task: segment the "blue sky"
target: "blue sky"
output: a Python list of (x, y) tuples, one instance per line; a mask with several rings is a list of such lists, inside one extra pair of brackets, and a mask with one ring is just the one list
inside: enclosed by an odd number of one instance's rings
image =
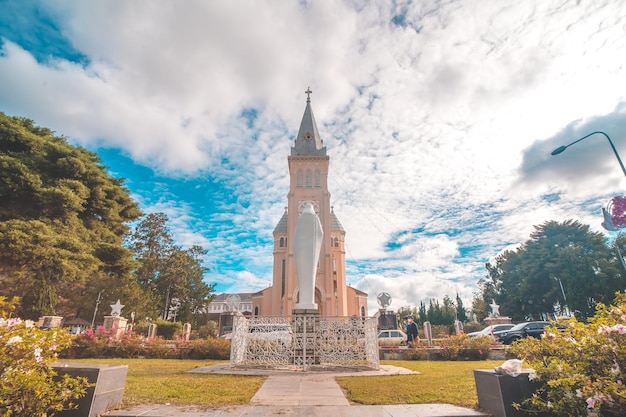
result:
[(252, 1), (70, 1), (0, 0), (0, 112), (26, 117), (99, 154), (113, 175), (122, 177), (145, 213), (161, 211), (169, 215), (171, 230), (180, 246), (198, 244), (208, 249), (206, 281), (217, 283), (219, 292), (256, 291), (270, 285), (272, 269), (272, 231), (284, 211), (288, 189), (287, 158), (304, 110), (307, 86), (313, 90), (311, 105), (330, 158), (329, 190), (336, 214), (346, 230), (348, 283), (370, 294), (370, 313), (377, 309), (375, 295), (383, 290), (393, 295), (392, 309), (459, 293), (468, 305), (490, 258), (527, 240), (534, 226), (546, 221), (576, 219), (602, 232), (600, 210), (614, 195), (622, 195), (626, 181), (605, 138), (598, 134), (553, 157), (550, 151), (598, 129), (608, 133), (619, 151), (626, 151), (625, 35), (626, 4), (620, 0), (585, 2), (555, 0), (501, 1), (458, 0), (454, 1)]

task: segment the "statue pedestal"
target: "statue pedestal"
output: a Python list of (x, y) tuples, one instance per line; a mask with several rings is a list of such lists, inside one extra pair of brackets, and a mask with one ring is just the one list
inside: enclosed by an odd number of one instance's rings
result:
[(317, 308), (313, 309), (309, 309), (307, 308), (303, 309), (299, 308), (297, 308), (291, 311), (294, 316), (302, 315), (311, 316), (319, 316), (320, 314), (318, 309)]
[[(297, 303), (293, 311), (294, 315), (296, 311), (302, 311), (307, 312), (314, 311), (318, 311), (318, 305), (315, 303), (309, 304), (301, 303)], [(303, 314), (308, 314), (306, 313), (305, 313)]]
[(57, 328), (62, 327), (63, 317), (59, 316), (41, 316), (43, 317), (39, 317), (38, 325), (43, 328)]
[(118, 316), (104, 316), (104, 322), (103, 326), (106, 330), (111, 331), (112, 337), (116, 339), (120, 338), (125, 332), (128, 319)]
[(318, 309), (293, 309), (293, 317), (292, 328), (294, 345), (291, 362), (295, 365), (299, 366), (305, 369), (309, 366), (320, 364), (319, 352), (315, 349), (316, 341), (316, 330), (319, 326), (320, 318), (320, 314)]
[(499, 316), (495, 317), (488, 317), (483, 320), (483, 323), (487, 325), (506, 324), (511, 324), (512, 322), (511, 318), (507, 316)]

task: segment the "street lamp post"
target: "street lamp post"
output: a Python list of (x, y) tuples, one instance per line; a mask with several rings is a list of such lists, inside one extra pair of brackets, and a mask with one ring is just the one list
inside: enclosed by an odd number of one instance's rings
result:
[[(604, 136), (608, 141), (616, 157), (626, 178), (626, 169), (616, 149), (614, 144), (608, 135), (608, 134), (602, 131), (594, 131), (571, 143), (567, 145), (560, 146), (551, 152), (553, 156), (561, 153), (571, 146), (591, 136), (596, 134), (600, 134)], [(613, 226), (611, 222), (606, 219), (611, 217), (608, 217), (604, 207), (602, 210), (605, 221), (602, 225), (608, 230), (613, 231), (620, 230), (611, 226)], [(626, 268), (626, 262), (622, 256), (616, 238), (615, 245), (617, 250), (618, 256), (625, 270)], [(560, 279), (559, 280), (559, 285), (560, 283), (564, 298), (565, 300), (565, 295)]]
[(102, 291), (99, 291), (95, 306), (94, 312), (91, 325), (91, 329), (93, 329), (95, 324), (96, 315), (98, 310), (98, 307), (101, 301), (101, 295)]
[(563, 285), (560, 278), (558, 277), (554, 277), (558, 282), (560, 286), (561, 292), (563, 296), (564, 306), (563, 304), (563, 309), (566, 316), (570, 316), (569, 312), (569, 308), (567, 306), (567, 301), (563, 286)]
[(567, 145), (561, 146), (552, 151), (550, 155), (556, 155), (561, 153), (571, 146), (591, 136), (596, 134), (600, 134), (604, 136), (608, 140), (613, 151), (626, 178), (626, 169), (612, 141), (609, 136), (605, 132), (601, 131), (595, 131)]

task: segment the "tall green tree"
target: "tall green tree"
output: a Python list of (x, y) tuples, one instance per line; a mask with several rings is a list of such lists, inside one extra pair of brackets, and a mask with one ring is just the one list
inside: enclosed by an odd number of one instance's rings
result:
[(441, 308), (441, 312), (442, 320), (440, 324), (447, 325), (452, 325), (456, 318), (456, 308), (451, 298), (447, 295), (445, 295), (443, 301), (443, 305)]
[(441, 307), (438, 300), (430, 299), (429, 304), (427, 311), (427, 317), (429, 322), (434, 325), (443, 324), (444, 319)]
[(426, 320), (427, 322), (427, 312), (426, 307), (423, 301), (420, 301), (420, 305), (418, 311), (419, 319), (418, 323), (423, 324)]
[(139, 265), (134, 272), (138, 283), (142, 288), (147, 297), (146, 310), (141, 312), (141, 317), (148, 317), (155, 319), (163, 314), (165, 307), (165, 290), (159, 282), (160, 274), (165, 271), (170, 257), (176, 249), (173, 238), (167, 225), (168, 217), (163, 213), (150, 213), (141, 220), (127, 239), (128, 245), (135, 254), (135, 258)]
[(610, 302), (614, 297), (616, 291), (624, 288), (626, 281), (623, 268), (613, 249), (601, 233), (591, 232), (588, 226), (572, 220), (560, 223), (552, 220), (536, 227), (528, 241), (514, 251), (507, 251), (496, 258), (495, 264), (487, 264), (488, 276), (479, 282), (484, 300), (488, 303), (493, 299), (500, 305), (500, 314), (510, 316), (515, 320), (548, 318), (570, 311), (575, 313), (577, 317), (582, 319), (592, 316), (598, 302)]
[(467, 314), (461, 298), (460, 297), (458, 293), (457, 292), (456, 299), (456, 319), (462, 322), (467, 322), (468, 320)]
[(123, 246), (123, 238), (128, 229), (127, 223), (138, 218), (141, 213), (120, 179), (110, 176), (97, 155), (81, 147), (69, 145), (64, 138), (56, 136), (49, 129), (38, 127), (29, 119), (10, 117), (0, 113), (0, 232), (0, 277), (0, 291), (6, 295), (22, 295), (22, 317), (33, 318), (47, 314), (55, 314), (59, 299), (71, 299), (72, 295), (58, 292), (70, 289), (84, 289), (90, 280), (108, 278), (126, 281), (133, 278), (123, 266), (132, 261), (132, 252)]
[(178, 249), (171, 255), (169, 266), (161, 278), (169, 287), (165, 297), (166, 313), (165, 319), (172, 319), (172, 312), (179, 321), (190, 322), (194, 327), (201, 321), (199, 316), (207, 310), (208, 304), (212, 301), (215, 284), (207, 285), (203, 280), (203, 275), (207, 270), (202, 264), (202, 257), (208, 252), (199, 246), (193, 246), (186, 250)]
[(177, 319), (195, 323), (195, 314), (200, 314), (211, 299), (214, 286), (206, 284), (203, 280), (203, 275), (206, 270), (202, 265), (202, 258), (207, 252), (197, 245), (185, 250), (175, 244), (167, 224), (169, 220), (165, 213), (151, 213), (146, 216), (136, 227), (128, 239), (128, 245), (135, 253), (139, 267), (134, 271), (137, 281), (149, 298), (149, 302), (142, 314), (152, 318), (161, 317), (166, 320)]

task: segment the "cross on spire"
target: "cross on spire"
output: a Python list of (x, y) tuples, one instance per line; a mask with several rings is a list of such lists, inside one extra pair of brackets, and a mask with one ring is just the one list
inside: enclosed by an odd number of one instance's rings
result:
[(313, 92), (309, 89), (311, 88), (309, 86), (305, 92), (306, 95), (307, 93), (307, 103), (310, 103), (310, 94)]

